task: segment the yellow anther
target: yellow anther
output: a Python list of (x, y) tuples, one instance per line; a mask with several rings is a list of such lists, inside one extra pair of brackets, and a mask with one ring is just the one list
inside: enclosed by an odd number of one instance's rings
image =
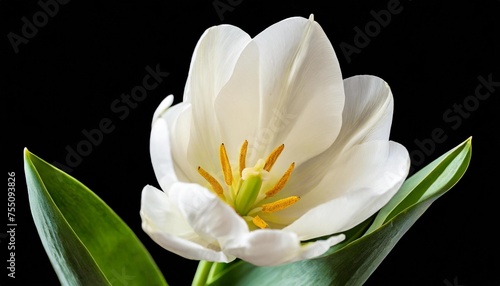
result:
[(211, 185), (214, 192), (219, 195), (223, 195), (223, 189), (222, 187), (217, 180), (202, 168), (200, 167), (198, 167), (198, 173)]
[(269, 213), (271, 213), (279, 211), (289, 207), (297, 202), (300, 198), (297, 196), (291, 196), (286, 198), (275, 201), (276, 202), (269, 203), (262, 205), (262, 212)]
[(246, 165), (246, 157), (248, 146), (248, 142), (249, 141), (245, 140), (240, 150), (239, 163), (239, 172), (240, 176), (242, 175), (242, 171), (245, 169)]
[(295, 163), (292, 163), (284, 174), (276, 184), (270, 190), (265, 193), (265, 198), (268, 198), (273, 196), (283, 189), (289, 179), (292, 172), (294, 168)]
[(284, 144), (282, 144), (273, 150), (267, 158), (265, 162), (264, 169), (265, 170), (269, 172), (280, 155), (284, 148)]
[(262, 219), (258, 216), (255, 216), (252, 220), (252, 221), (255, 225), (261, 229), (265, 229), (264, 228), (268, 227), (268, 224)]
[(220, 161), (224, 177), (225, 183), (229, 186), (233, 185), (232, 184), (232, 171), (228, 158), (224, 144), (222, 143), (220, 147)]

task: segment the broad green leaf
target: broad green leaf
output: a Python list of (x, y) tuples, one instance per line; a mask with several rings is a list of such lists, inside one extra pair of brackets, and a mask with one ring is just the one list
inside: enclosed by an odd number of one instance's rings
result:
[(405, 233), (436, 199), (449, 189), (459, 180), (466, 170), (471, 156), (471, 138), (439, 158), (406, 181), (401, 189), (404, 195), (398, 193), (397, 197), (403, 198), (395, 206), (391, 207), (382, 224), (361, 237), (352, 241), (346, 245), (318, 258), (275, 267), (257, 267), (242, 261), (237, 261), (225, 266), (220, 272), (209, 275), (206, 284), (211, 286), (222, 285), (362, 285), (376, 269), (383, 260)]
[(24, 155), (25, 174), (27, 182), (30, 206), (34, 221), (43, 245), (55, 271), (62, 285), (168, 285), (149, 253), (128, 226), (98, 197), (80, 182), (34, 155), (25, 148)]

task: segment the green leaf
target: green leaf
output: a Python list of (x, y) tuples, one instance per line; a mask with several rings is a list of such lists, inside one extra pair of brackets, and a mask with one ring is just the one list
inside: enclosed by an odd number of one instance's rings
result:
[(224, 267), (222, 271), (208, 278), (206, 285), (296, 285), (303, 285), (362, 285), (376, 269), (387, 255), (406, 232), (434, 201), (453, 186), (460, 179), (467, 169), (471, 156), (471, 139), (469, 139), (436, 160), (406, 181), (401, 189), (395, 197), (374, 220), (373, 224), (377, 225), (369, 230), (364, 236), (354, 240), (342, 247), (338, 248), (324, 256), (318, 258), (275, 267), (258, 267), (242, 261), (234, 262)]
[(471, 156), (471, 137), (459, 145), (441, 156), (425, 167), (406, 181), (394, 197), (380, 210), (371, 226), (367, 232), (368, 233), (376, 229), (389, 220), (401, 212), (401, 211), (429, 198), (437, 198), (453, 187), (465, 173)]
[(27, 182), (30, 206), (34, 221), (43, 245), (55, 271), (62, 285), (168, 285), (149, 253), (128, 226), (98, 197), (84, 185), (72, 177), (49, 164), (25, 149), (24, 154), (25, 173)]

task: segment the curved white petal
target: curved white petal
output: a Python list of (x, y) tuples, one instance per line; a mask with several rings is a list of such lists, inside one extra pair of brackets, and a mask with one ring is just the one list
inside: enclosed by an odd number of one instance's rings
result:
[(257, 36), (255, 40), (259, 47), (261, 67), (261, 94), (263, 110), (260, 125), (260, 130), (270, 130), (274, 132), (274, 138), (264, 143), (268, 145), (266, 153), (283, 143), (286, 147), (277, 165), (285, 168), (293, 161), (299, 165), (306, 160), (322, 152), (332, 144), (337, 136), (342, 124), (342, 112), (344, 104), (344, 94), (342, 77), (337, 57), (329, 40), (319, 24), (311, 19), (296, 17), (287, 19), (269, 27)]
[(140, 212), (143, 219), (143, 226), (144, 226), (153, 231), (163, 231), (184, 237), (190, 237), (194, 236), (193, 230), (187, 223), (187, 222), (180, 214), (177, 207), (168, 195), (152, 186), (148, 185), (143, 188), (141, 199), (141, 210)]
[(168, 127), (166, 126), (166, 122), (161, 118), (168, 110), (173, 102), (173, 96), (169, 96), (164, 99), (154, 113), (150, 138), (150, 152), (153, 168), (158, 181), (162, 188), (168, 188), (171, 183), (177, 181), (172, 160), (170, 147)]
[(254, 135), (257, 131), (261, 109), (259, 79), (259, 55), (257, 46), (254, 42), (250, 42), (242, 52), (235, 66), (233, 74), (228, 82), (221, 90), (215, 101), (215, 111), (220, 132), (221, 140), (224, 143), (229, 155), (237, 156), (240, 148), (245, 139), (249, 141), (251, 154), (255, 144)]
[(226, 242), (248, 232), (247, 226), (243, 219), (236, 214), (233, 209), (202, 187), (198, 185), (178, 182), (172, 185), (170, 190), (166, 193), (150, 186), (145, 187), (142, 194), (141, 209), (142, 226), (144, 231), (156, 242), (166, 249), (186, 258), (225, 262), (232, 260), (233, 256), (225, 254), (221, 248)]
[(175, 202), (165, 193), (151, 186), (146, 186), (142, 193), (140, 214), (142, 219), (142, 228), (153, 240), (165, 249), (189, 259), (199, 259), (224, 262), (231, 261), (235, 257), (228, 256), (219, 250), (209, 248), (210, 242), (205, 241), (198, 235), (194, 231), (179, 211)]
[(330, 148), (321, 154), (301, 165), (297, 166), (289, 182), (293, 189), (289, 188), (283, 191), (282, 195), (286, 196), (292, 193), (300, 196), (309, 190), (313, 189), (326, 174), (331, 167), (333, 163), (341, 153), (355, 145), (374, 140), (388, 140), (393, 114), (393, 98), (391, 90), (385, 81), (375, 76), (365, 75), (361, 75), (348, 78), (344, 80), (345, 96), (345, 105), (342, 117), (342, 127), (336, 140)]
[[(255, 113), (254, 120), (248, 122), (250, 131), (259, 130), (249, 136), (249, 153), (250, 161), (266, 156), (276, 147), (284, 143), (286, 147), (276, 165), (278, 169), (285, 170), (292, 161), (298, 164), (322, 152), (333, 143), (341, 127), (344, 96), (342, 77), (337, 58), (330, 42), (318, 23), (301, 17), (294, 17), (282, 21), (271, 26), (256, 36), (242, 53), (237, 65), (241, 64), (244, 68), (236, 68), (234, 76), (228, 81), (228, 86), (234, 81), (245, 82), (245, 86), (255, 85), (259, 88), (258, 93), (252, 96), (251, 100), (258, 101), (258, 109), (252, 104), (247, 112), (235, 109), (222, 115), (218, 109), (219, 115), (227, 118), (220, 123), (233, 122), (228, 128), (238, 128), (237, 124), (240, 112)], [(227, 95), (217, 99), (218, 103), (226, 100), (226, 104), (219, 103), (223, 106), (229, 106), (230, 96), (238, 96), (237, 84), (233, 84), (234, 88), (229, 91), (223, 90)], [(246, 67), (251, 72), (257, 70), (258, 82), (255, 75), (247, 76)], [(241, 96), (249, 96), (244, 92)]]
[(282, 264), (316, 257), (326, 252), (329, 248), (345, 239), (344, 235), (333, 236), (326, 240), (320, 240), (302, 245), (298, 236), (294, 233), (280, 230), (265, 229), (250, 232), (225, 246), (225, 251), (252, 264), (259, 266), (273, 266)]
[(194, 182), (201, 183), (200, 177), (196, 170), (198, 166), (193, 166), (187, 159), (189, 150), (188, 147), (190, 139), (190, 129), (192, 120), (191, 111), (192, 113), (191, 104), (182, 102), (172, 108), (172, 113), (167, 112), (166, 116), (163, 118), (167, 124), (170, 140), (171, 155), (173, 160), (176, 173), (179, 180), (185, 182)]
[(282, 220), (290, 219), (303, 213), (300, 217), (283, 229), (298, 233), (300, 238), (304, 240), (347, 230), (362, 222), (376, 212), (390, 200), (400, 187), (408, 174), (410, 163), (408, 151), (400, 144), (390, 141), (371, 141), (353, 147), (342, 155), (327, 175), (316, 188), (305, 195), (294, 206), (284, 210), (279, 215)]
[(233, 72), (234, 66), (243, 49), (252, 38), (240, 28), (230, 25), (225, 24), (212, 27), (206, 30), (200, 38), (194, 50), (190, 65), (188, 77), (186, 82), (183, 101), (190, 102), (207, 99), (211, 102), (228, 80)]
[(189, 139), (189, 135), (184, 128), (186, 128), (186, 124), (179, 124), (179, 117), (186, 118), (185, 113), (189, 112), (189, 104), (181, 103), (171, 107), (174, 96), (170, 95), (162, 101), (154, 113), (150, 138), (150, 153), (153, 167), (157, 179), (160, 185), (163, 190), (168, 190), (171, 184), (180, 178), (186, 180), (185, 170), (193, 169), (190, 165), (186, 166), (186, 159), (187, 152), (186, 147)]
[(223, 245), (226, 241), (249, 231), (246, 223), (231, 207), (210, 191), (197, 184), (178, 183), (173, 186), (174, 190), (170, 190), (171, 197), (176, 203), (182, 215), (197, 234), (208, 241), (216, 241), (219, 245)]
[(171, 107), (174, 100), (174, 99), (173, 95), (169, 95), (164, 99), (162, 101), (159, 106), (158, 106), (154, 112), (152, 122), (152, 126), (153, 126), (156, 120), (164, 115), (167, 110)]
[(222, 87), (226, 84), (233, 72), (235, 64), (243, 49), (251, 39), (250, 36), (240, 29), (236, 27), (228, 25), (220, 25), (208, 29), (201, 37), (195, 49), (191, 63), (189, 74), (184, 93), (184, 102), (189, 102), (192, 106), (192, 114), (190, 132), (190, 138), (188, 150), (188, 160), (192, 165), (197, 166), (202, 162), (206, 165), (202, 166), (208, 171), (213, 171), (217, 169), (218, 155), (217, 151), (221, 143), (216, 117), (214, 111), (214, 102)]
[(348, 78), (344, 80), (344, 86), (346, 94), (346, 102), (343, 117), (342, 129), (335, 144), (338, 149), (341, 145), (345, 149), (355, 144), (375, 140), (388, 140), (392, 123), (393, 112), (394, 108), (393, 96), (389, 85), (382, 79), (378, 77), (369, 75), (361, 75)]

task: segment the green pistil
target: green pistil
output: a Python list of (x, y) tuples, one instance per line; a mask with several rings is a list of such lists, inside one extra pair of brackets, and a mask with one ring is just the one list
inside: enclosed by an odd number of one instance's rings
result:
[(262, 179), (260, 175), (255, 175), (251, 176), (245, 180), (244, 180), (239, 189), (235, 199), (235, 209), (240, 216), (245, 216), (252, 208), (259, 194), (262, 184)]

